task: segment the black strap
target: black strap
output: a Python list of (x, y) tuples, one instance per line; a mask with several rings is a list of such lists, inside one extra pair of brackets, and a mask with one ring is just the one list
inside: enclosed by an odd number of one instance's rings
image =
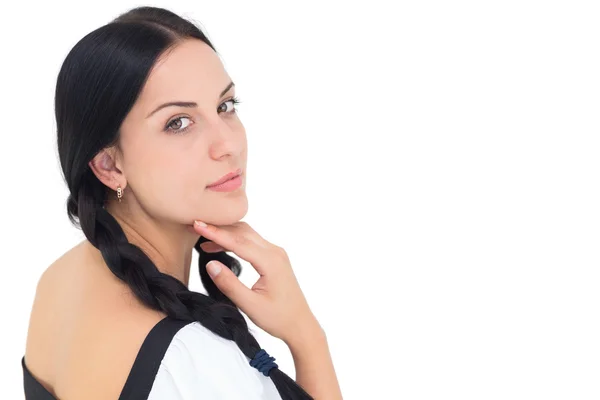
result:
[(149, 395), (161, 362), (173, 338), (178, 331), (186, 325), (190, 324), (190, 321), (178, 320), (167, 316), (157, 323), (152, 329), (144, 341), (138, 353), (126, 382), (120, 395), (119, 400), (146, 400)]
[[(119, 400), (146, 400), (149, 395), (160, 365), (169, 346), (176, 333), (185, 326), (191, 323), (190, 321), (178, 320), (167, 316), (158, 322), (150, 331), (146, 337), (137, 355), (129, 375), (120, 395)], [(30, 372), (25, 363), (24, 355), (21, 361), (23, 369), (25, 400), (57, 400), (47, 389), (42, 386)]]
[(25, 397), (26, 400), (57, 400), (54, 396), (35, 379), (27, 367), (25, 363), (25, 358), (23, 355), (21, 362), (23, 370), (24, 387)]

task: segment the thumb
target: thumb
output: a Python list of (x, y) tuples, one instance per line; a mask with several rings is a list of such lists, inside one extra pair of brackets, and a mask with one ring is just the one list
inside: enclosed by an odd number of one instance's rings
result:
[(248, 315), (248, 308), (252, 308), (252, 305), (256, 300), (257, 293), (254, 292), (242, 283), (232, 271), (219, 261), (213, 260), (206, 265), (207, 272), (217, 287), (243, 311)]

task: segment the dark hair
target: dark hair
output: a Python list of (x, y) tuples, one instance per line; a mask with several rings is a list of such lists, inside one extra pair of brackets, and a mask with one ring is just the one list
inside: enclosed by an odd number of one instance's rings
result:
[[(206, 271), (206, 264), (213, 259), (220, 261), (239, 276), (241, 269), (240, 262), (224, 252), (207, 254), (198, 246), (206, 240), (202, 235), (194, 247), (199, 253), (199, 274), (208, 295), (191, 291), (175, 277), (161, 272), (141, 249), (128, 241), (119, 223), (104, 207), (108, 195), (115, 195), (113, 191), (100, 182), (88, 165), (95, 155), (104, 148), (118, 143), (120, 125), (134, 104), (156, 60), (183, 40), (194, 38), (202, 41), (216, 51), (204, 33), (193, 23), (165, 9), (145, 6), (132, 9), (83, 37), (68, 53), (58, 75), (55, 96), (55, 110), (57, 126), (57, 140), (60, 163), (70, 194), (67, 201), (67, 210), (70, 221), (82, 230), (89, 242), (99, 250), (111, 271), (129, 286), (138, 298), (147, 306), (180, 320), (197, 321), (221, 337), (234, 341), (248, 358), (252, 359), (261, 348), (250, 332), (246, 321), (235, 304), (218, 289)], [(296, 382), (278, 368), (274, 368), (268, 373), (283, 399), (313, 399)]]

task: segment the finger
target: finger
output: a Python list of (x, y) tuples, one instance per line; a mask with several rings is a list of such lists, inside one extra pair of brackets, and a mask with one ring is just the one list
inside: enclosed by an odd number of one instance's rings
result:
[(251, 263), (257, 272), (262, 276), (267, 273), (269, 259), (264, 255), (270, 253), (265, 250), (271, 250), (276, 247), (262, 238), (245, 223), (219, 226), (211, 225), (204, 227), (195, 220), (194, 228), (198, 233), (207, 239), (216, 243), (224, 248), (228, 249), (243, 259)]
[(246, 314), (251, 313), (258, 299), (258, 294), (245, 286), (233, 272), (219, 261), (213, 260), (208, 263), (206, 267), (208, 273), (219, 290), (229, 298)]
[[(212, 225), (208, 224), (207, 231), (215, 231), (216, 229), (228, 231), (231, 235), (236, 234), (245, 237), (240, 240), (250, 239), (258, 245), (265, 248), (266, 248), (275, 246), (265, 239), (254, 230), (250, 225), (243, 221), (239, 221), (235, 223), (228, 225)], [(194, 227), (198, 228), (202, 228), (202, 226), (194, 223)]]

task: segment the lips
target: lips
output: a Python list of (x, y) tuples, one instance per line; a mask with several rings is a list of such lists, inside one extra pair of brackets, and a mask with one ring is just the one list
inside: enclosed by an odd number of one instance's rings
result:
[(241, 168), (237, 170), (229, 173), (224, 176), (218, 180), (208, 185), (207, 187), (213, 187), (221, 184), (238, 176), (242, 173), (242, 169)]

